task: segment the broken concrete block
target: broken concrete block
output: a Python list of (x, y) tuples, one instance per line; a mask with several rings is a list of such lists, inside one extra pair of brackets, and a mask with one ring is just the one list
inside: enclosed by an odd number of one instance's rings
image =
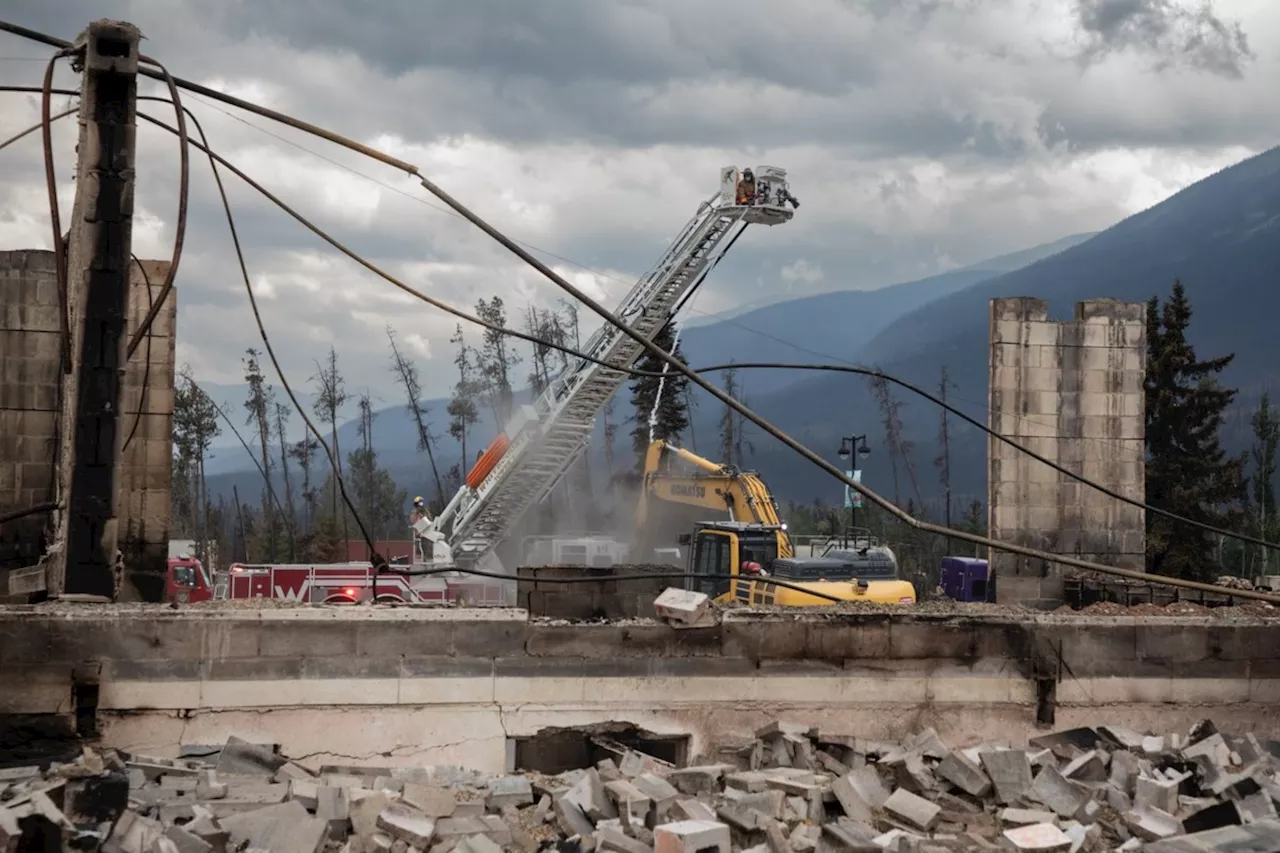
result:
[(1069, 762), (1061, 773), (1065, 778), (1085, 782), (1104, 782), (1108, 777), (1105, 755), (1097, 750), (1091, 750), (1086, 752)]
[(1171, 814), (1176, 813), (1179, 809), (1178, 793), (1180, 780), (1171, 780), (1157, 779), (1143, 776), (1136, 779), (1135, 788), (1134, 805), (1138, 808), (1153, 808)]
[(726, 787), (750, 792), (757, 792), (765, 790), (768, 786), (768, 776), (762, 771), (742, 771), (734, 773), (729, 773), (724, 776), (724, 783)]
[(671, 587), (667, 589), (654, 600), (654, 609), (658, 618), (674, 627), (703, 627), (714, 624), (715, 616), (710, 598), (703, 593)]
[(696, 795), (702, 793), (711, 793), (718, 790), (720, 782), (726, 771), (733, 771), (731, 766), (717, 764), (686, 767), (673, 771), (667, 775), (667, 781), (682, 793), (690, 795)]
[(299, 802), (308, 810), (314, 811), (316, 807), (319, 786), (315, 781), (293, 778), (288, 783), (289, 799)]
[(232, 815), (220, 820), (221, 827), (229, 833), (232, 844), (244, 844), (278, 853), (318, 853), (323, 846), (328, 830), (327, 822), (310, 816), (302, 805), (296, 801), (289, 801), (280, 804)]
[(316, 817), (328, 823), (330, 836), (335, 837), (346, 828), (350, 820), (350, 802), (348, 789), (323, 786), (317, 790), (317, 805), (315, 811)]
[(1000, 811), (999, 816), (1002, 823), (1015, 826), (1021, 826), (1042, 823), (1053, 823), (1056, 817), (1052, 812), (1012, 807), (1008, 807)]
[(851, 772), (845, 776), (833, 781), (831, 789), (847, 816), (855, 820), (870, 821), (872, 811), (883, 806), (889, 796), (875, 768), (867, 766)]
[(690, 821), (716, 821), (716, 813), (714, 809), (699, 800), (690, 798), (676, 800), (670, 809), (670, 814), (674, 816), (679, 820)]
[(529, 780), (523, 776), (507, 776), (492, 781), (489, 785), (486, 801), (487, 808), (498, 811), (507, 806), (513, 806), (520, 807), (533, 804), (534, 800), (532, 786)]
[(578, 835), (585, 837), (591, 835), (594, 830), (594, 826), (584, 813), (581, 808), (566, 795), (555, 799), (554, 807), (558, 824), (562, 832), (568, 836)]
[(1052, 823), (1038, 823), (1006, 830), (1002, 834), (1016, 849), (1040, 853), (1064, 853), (1072, 847), (1072, 838)]
[(579, 781), (570, 788), (565, 797), (576, 804), (592, 822), (617, 817), (616, 808), (605, 792), (604, 785), (597, 771), (593, 768), (585, 773)]
[(961, 752), (951, 751), (943, 759), (937, 768), (936, 775), (973, 797), (985, 797), (993, 787), (991, 781), (978, 764), (972, 761)]
[(597, 849), (604, 851), (614, 851), (614, 853), (653, 853), (653, 847), (650, 845), (628, 836), (618, 830), (597, 827), (596, 832)]
[[(503, 847), (485, 835), (476, 835), (461, 839), (454, 849), (457, 853), (502, 853)], [(409, 850), (416, 849), (410, 846)]]
[(442, 786), (406, 782), (401, 797), (402, 801), (414, 807), (427, 816), (434, 818), (442, 818), (454, 816), (457, 805), (454, 792), (450, 788)]
[(174, 825), (167, 828), (164, 835), (174, 846), (178, 853), (213, 853), (214, 846), (204, 839), (193, 833), (183, 826)]
[(625, 811), (630, 819), (644, 823), (648, 812), (652, 805), (650, 798), (637, 787), (632, 781), (621, 779), (604, 783), (605, 793), (614, 803), (621, 815)]
[(436, 827), (436, 821), (407, 805), (400, 803), (391, 803), (377, 817), (376, 825), (378, 829), (388, 834), (394, 839), (399, 839), (416, 848), (423, 849), (427, 848), (433, 839)]
[(708, 853), (711, 849), (721, 853), (731, 853), (731, 842), (729, 825), (712, 821), (681, 821), (661, 825), (654, 828), (654, 853)]
[(895, 776), (899, 785), (914, 793), (923, 794), (929, 791), (934, 787), (935, 781), (933, 774), (924, 764), (922, 757), (915, 753), (908, 753), (895, 767)]
[(665, 779), (652, 773), (647, 772), (636, 776), (632, 781), (635, 787), (651, 801), (654, 814), (659, 820), (680, 796), (680, 792)]
[(17, 815), (10, 809), (0, 804), (0, 853), (16, 853), (21, 839), (22, 831), (19, 824)]
[(354, 834), (361, 839), (370, 839), (377, 829), (377, 819), (380, 814), (391, 802), (389, 795), (381, 792), (374, 792), (352, 803), (350, 809), (350, 818)]
[(902, 788), (893, 792), (883, 804), (883, 808), (891, 814), (910, 825), (926, 831), (931, 830), (938, 821), (941, 810), (937, 805)]
[(1156, 841), (1182, 833), (1181, 823), (1173, 815), (1154, 809), (1140, 809), (1136, 808), (1124, 814), (1125, 824), (1134, 835), (1146, 841)]
[(1063, 818), (1074, 818), (1083, 808), (1089, 797), (1083, 789), (1063, 777), (1055, 767), (1044, 767), (1036, 777), (1029, 794), (1033, 798)]
[(1031, 767), (1025, 752), (1020, 750), (1000, 750), (981, 752), (981, 763), (992, 782), (998, 802), (1005, 805), (1014, 804), (1029, 793), (1033, 783)]

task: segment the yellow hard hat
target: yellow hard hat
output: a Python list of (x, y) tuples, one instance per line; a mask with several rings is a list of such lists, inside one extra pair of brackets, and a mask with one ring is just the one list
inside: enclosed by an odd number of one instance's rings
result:
[(420, 506), (425, 504), (424, 499), (420, 496), (415, 496), (412, 503), (416, 506)]

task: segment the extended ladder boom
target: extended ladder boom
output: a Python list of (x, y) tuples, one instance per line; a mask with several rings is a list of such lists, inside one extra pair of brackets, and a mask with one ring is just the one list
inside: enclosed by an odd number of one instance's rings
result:
[[(433, 524), (438, 530), (453, 522), (448, 539), (454, 558), (463, 563), (473, 563), (495, 548), (532, 505), (546, 497), (585, 449), (600, 411), (629, 377), (624, 370), (632, 367), (644, 352), (642, 345), (606, 322), (589, 340), (582, 351), (612, 368), (577, 358), (534, 402), (519, 407), (506, 429), (473, 468), (461, 488)], [(634, 330), (650, 340), (669, 320), (685, 296), (698, 285), (729, 247), (725, 237), (751, 223), (778, 224), (791, 220), (798, 203), (791, 194), (784, 169), (761, 166), (754, 172), (728, 167), (721, 170), (721, 190), (701, 205), (656, 266), (632, 288), (615, 313)]]

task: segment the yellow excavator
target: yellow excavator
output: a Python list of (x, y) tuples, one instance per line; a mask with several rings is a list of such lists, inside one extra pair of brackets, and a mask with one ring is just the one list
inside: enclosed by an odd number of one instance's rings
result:
[[(829, 551), (822, 557), (796, 558), (785, 523), (779, 518), (777, 503), (761, 478), (754, 472), (715, 462), (661, 440), (654, 440), (647, 448), (641, 494), (636, 514), (637, 530), (647, 546), (652, 547), (652, 501), (681, 504), (728, 512), (729, 520), (695, 522), (693, 534), (681, 534), (680, 544), (688, 547), (688, 588), (705, 593), (719, 602), (736, 602), (753, 605), (818, 606), (837, 600), (909, 605), (917, 602), (913, 584), (898, 578), (896, 559), (888, 548), (874, 545)], [(687, 463), (696, 473), (684, 474), (672, 471), (677, 460)], [(765, 582), (766, 577), (784, 581), (798, 589)]]

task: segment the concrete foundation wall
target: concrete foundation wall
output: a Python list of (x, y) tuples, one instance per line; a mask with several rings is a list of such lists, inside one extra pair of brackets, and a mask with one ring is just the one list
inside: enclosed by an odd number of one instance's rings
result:
[(839, 614), (798, 616), (729, 611), (717, 626), (683, 631), (648, 622), (597, 624), (531, 621), (523, 611), (393, 609), (186, 610), (135, 607), (62, 609), (12, 608), (0, 611), (0, 714), (74, 715), (75, 684), (96, 685), (97, 725), (107, 746), (175, 756), (182, 744), (215, 743), (232, 734), (257, 742), (272, 742), (311, 765), (357, 759), (383, 764), (459, 763), (498, 773), (508, 765), (510, 741), (553, 727), (627, 722), (660, 735), (688, 735), (691, 756), (742, 743), (758, 725), (779, 717), (873, 738), (897, 738), (930, 724), (950, 743), (1022, 742), (1043, 724), (1059, 728), (1104, 722), (1161, 732), (1183, 730), (1207, 715), (1225, 729), (1280, 735), (1280, 650), (1273, 623), (1180, 618), (1134, 620), (1047, 616), (1020, 619)]
[[(61, 357), (59, 305), (53, 252), (40, 250), (0, 251), (0, 512), (53, 500), (57, 418)], [(169, 529), (176, 289), (154, 322), (149, 360), (145, 342), (128, 366), (124, 381), (123, 436), (135, 432), (123, 457), (120, 505), (122, 550), (130, 569), (163, 571)], [(34, 564), (44, 552), (47, 514), (0, 526), (0, 571)], [(145, 274), (133, 264), (128, 325), (130, 335), (137, 328), (159, 290), (169, 266), (168, 261), (142, 261)]]
[[(600, 577), (600, 571), (577, 566), (543, 566), (539, 567), (520, 567), (519, 572), (524, 579), (517, 582), (517, 606), (528, 611), (533, 616), (576, 620), (638, 618), (653, 618), (654, 612), (653, 601), (668, 587), (678, 584), (678, 580), (656, 571), (654, 580), (610, 581), (571, 584), (557, 583), (557, 579)], [(619, 574), (652, 573), (650, 568), (623, 565), (607, 570)], [(668, 572), (679, 571), (671, 567)]]
[[(1036, 298), (992, 299), (990, 306), (990, 428), (1065, 468), (1137, 501), (1144, 500), (1144, 430), (1145, 304), (1103, 300), (1079, 302), (1072, 322), (1049, 321), (1047, 303)], [(989, 441), (988, 519), (991, 537), (1053, 552), (1127, 568), (1143, 567), (1146, 524), (1143, 511), (1101, 494), (991, 437)], [(1061, 572), (1046, 562), (994, 551), (990, 556), (1000, 602), (1050, 607), (1062, 602)]]

